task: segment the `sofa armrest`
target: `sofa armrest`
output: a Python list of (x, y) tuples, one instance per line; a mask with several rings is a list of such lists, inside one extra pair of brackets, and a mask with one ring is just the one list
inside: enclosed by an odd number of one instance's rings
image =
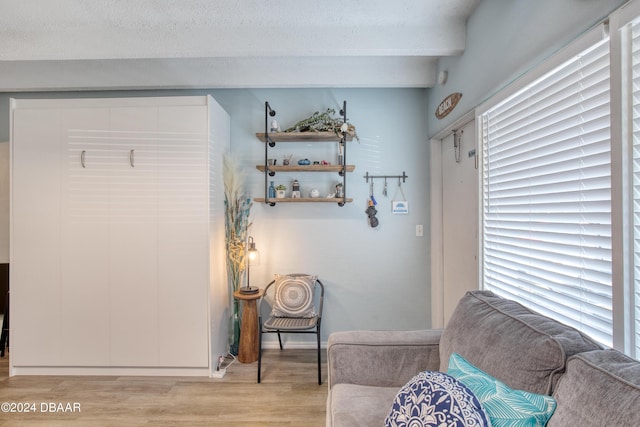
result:
[(420, 331), (357, 331), (335, 332), (329, 336), (327, 347), (329, 388), (336, 384), (344, 383), (371, 386), (394, 387), (400, 387), (419, 372), (426, 370), (439, 370), (439, 343), (442, 330), (422, 330)]

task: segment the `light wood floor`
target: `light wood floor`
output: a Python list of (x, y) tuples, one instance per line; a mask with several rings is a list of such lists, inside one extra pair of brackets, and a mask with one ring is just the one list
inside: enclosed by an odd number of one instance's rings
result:
[[(223, 380), (197, 377), (136, 377), (24, 376), (8, 377), (8, 356), (0, 360), (0, 405), (4, 402), (17, 403), (32, 402), (36, 404), (37, 413), (0, 413), (0, 426), (174, 426), (178, 425), (199, 426), (324, 426), (327, 394), (326, 375), (326, 363), (323, 352), (323, 385), (318, 386), (315, 350), (286, 349), (284, 350), (264, 350), (262, 384), (256, 384), (257, 363), (243, 364), (236, 362), (230, 366)], [(42, 405), (49, 402), (66, 405), (80, 403), (80, 413), (41, 413)]]

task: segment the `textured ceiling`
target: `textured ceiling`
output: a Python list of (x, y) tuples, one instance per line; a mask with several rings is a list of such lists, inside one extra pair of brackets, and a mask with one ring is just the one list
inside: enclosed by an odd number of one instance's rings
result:
[(321, 2), (305, 0), (0, 0), (0, 91), (29, 90), (148, 88), (281, 87), (428, 87), (434, 84), (438, 57), (461, 54), (465, 46), (465, 22), (480, 0), (326, 0)]

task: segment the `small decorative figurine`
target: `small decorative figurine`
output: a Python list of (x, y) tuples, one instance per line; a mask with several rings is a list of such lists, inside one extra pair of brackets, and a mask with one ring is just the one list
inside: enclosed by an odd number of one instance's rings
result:
[(343, 184), (341, 183), (339, 183), (335, 185), (336, 191), (335, 196), (339, 198), (340, 198), (344, 197), (343, 190)]
[(300, 198), (301, 196), (300, 189), (300, 185), (298, 180), (297, 179), (293, 181), (292, 186), (292, 198)]
[(271, 127), (270, 131), (273, 132), (281, 132), (281, 129), (279, 123), (274, 118), (271, 123)]

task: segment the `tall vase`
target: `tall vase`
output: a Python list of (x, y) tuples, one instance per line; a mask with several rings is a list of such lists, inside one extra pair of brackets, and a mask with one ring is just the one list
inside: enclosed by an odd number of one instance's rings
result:
[[(229, 352), (236, 357), (238, 354), (240, 338), (241, 312), (242, 306), (239, 301), (234, 297), (234, 293), (240, 289), (243, 278), (243, 273), (238, 266), (238, 262), (233, 262), (227, 260), (229, 294), (229, 305), (230, 309), (229, 316), (228, 339), (229, 347)], [(238, 245), (232, 246), (237, 247)]]
[(234, 299), (232, 305), (233, 311), (231, 316), (230, 333), (230, 353), (235, 356), (237, 356), (239, 351), (240, 331), (240, 322), (241, 316), (240, 309), (240, 305), (238, 300)]

